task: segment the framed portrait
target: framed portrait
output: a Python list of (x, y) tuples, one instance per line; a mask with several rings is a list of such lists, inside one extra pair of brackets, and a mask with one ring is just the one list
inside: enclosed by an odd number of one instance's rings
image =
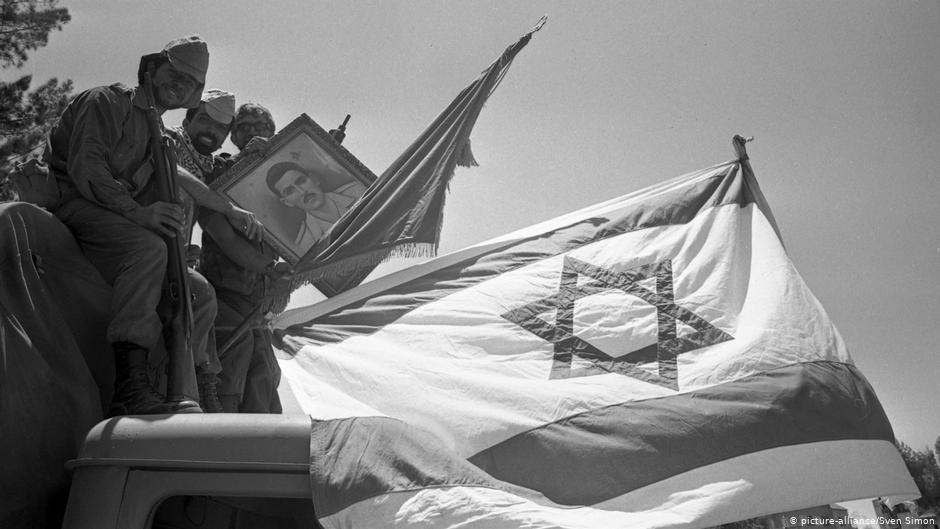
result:
[(298, 262), (365, 191), (368, 186), (376, 180), (376, 176), (307, 115), (301, 114), (269, 140), (267, 154), (263, 158), (239, 162), (210, 186), (241, 207), (254, 213), (265, 226), (264, 238), (291, 264)]

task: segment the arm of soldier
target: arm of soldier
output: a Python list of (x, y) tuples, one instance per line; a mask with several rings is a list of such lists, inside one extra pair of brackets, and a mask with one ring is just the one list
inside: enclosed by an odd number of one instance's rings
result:
[(184, 214), (180, 205), (158, 202), (143, 207), (137, 203), (124, 186), (113, 175), (108, 161), (115, 150), (122, 134), (124, 116), (130, 111), (130, 101), (122, 94), (115, 92), (107, 86), (87, 91), (78, 105), (77, 112), (69, 141), (67, 169), (72, 181), (81, 195), (88, 200), (100, 206), (120, 214), (134, 223), (166, 236), (173, 237), (181, 228), (184, 221)]
[(284, 267), (276, 268), (280, 264), (287, 265), (287, 263), (277, 263), (275, 259), (265, 255), (260, 251), (258, 246), (247, 240), (238, 233), (224, 216), (217, 212), (205, 210), (201, 210), (199, 221), (201, 226), (213, 239), (227, 257), (240, 266), (253, 272), (260, 273), (285, 272)]
[(233, 160), (236, 163), (246, 159), (260, 158), (266, 155), (269, 148), (269, 139), (258, 136), (254, 136), (249, 140), (244, 149), (234, 155)]
[(253, 213), (237, 206), (211, 189), (194, 175), (182, 167), (178, 167), (178, 184), (192, 196), (198, 205), (221, 213), (230, 219), (232, 223), (241, 227), (250, 239), (260, 241), (263, 234), (263, 226)]
[(72, 182), (83, 197), (100, 206), (124, 215), (140, 207), (125, 187), (112, 174), (109, 161), (119, 142), (122, 132), (124, 116), (131, 111), (130, 102), (124, 95), (113, 91), (108, 87), (101, 87), (90, 90), (81, 96), (82, 100), (76, 101), (77, 107), (73, 127), (69, 137), (67, 171)]

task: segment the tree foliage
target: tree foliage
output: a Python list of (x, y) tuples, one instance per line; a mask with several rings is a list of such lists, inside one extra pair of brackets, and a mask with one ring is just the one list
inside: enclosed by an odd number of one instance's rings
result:
[(42, 140), (42, 135), (36, 135), (44, 126), (57, 117), (68, 103), (68, 98), (73, 86), (69, 79), (60, 84), (57, 78), (53, 78), (31, 92), (27, 92), (33, 76), (27, 75), (11, 83), (0, 83), (0, 132), (5, 140), (0, 146), (0, 156), (6, 157), (16, 153), (23, 153), (36, 144), (37, 139)]
[(754, 518), (745, 520), (723, 524), (714, 529), (766, 529), (766, 526), (764, 522), (764, 518)]
[[(24, 75), (11, 82), (0, 82), (0, 200), (14, 198), (8, 183), (8, 176), (15, 163), (37, 156), (47, 133), (70, 99), (73, 87), (71, 80), (60, 82), (55, 77), (31, 91), (32, 75)], [(58, 0), (0, 0), (0, 68), (21, 68), (27, 60), (27, 53), (45, 46), (52, 31), (60, 30), (71, 18), (66, 8), (57, 7)]]
[(0, 61), (0, 68), (5, 68), (10, 66), (21, 67), (27, 59), (27, 53), (47, 45), (49, 33), (54, 30), (60, 30), (71, 18), (66, 8), (57, 7), (58, 0), (0, 0)]
[[(928, 446), (922, 451), (915, 450), (900, 440), (897, 444), (903, 459), (921, 494), (921, 498), (917, 502), (919, 508), (926, 509), (940, 509), (940, 464), (936, 455)], [(940, 437), (935, 445), (940, 447)]]

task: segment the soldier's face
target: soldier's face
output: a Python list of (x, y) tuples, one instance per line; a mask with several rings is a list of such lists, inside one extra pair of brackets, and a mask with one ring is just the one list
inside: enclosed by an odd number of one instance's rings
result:
[(205, 110), (205, 104), (200, 104), (196, 114), (192, 120), (184, 120), (183, 125), (191, 140), (196, 151), (204, 155), (208, 155), (221, 148), (229, 132), (229, 125), (214, 120)]
[(156, 69), (152, 76), (152, 82), (155, 101), (160, 107), (166, 110), (181, 108), (193, 95), (199, 87), (198, 82), (188, 75), (176, 70), (170, 63), (165, 62)]
[(281, 201), (286, 205), (299, 208), (307, 211), (316, 210), (324, 204), (324, 196), (319, 182), (305, 173), (294, 170), (289, 170), (283, 174), (279, 180), (274, 185), (281, 197)]
[(232, 142), (239, 150), (243, 150), (249, 141), (254, 137), (270, 138), (275, 132), (273, 127), (266, 117), (253, 114), (245, 114), (239, 118), (233, 123), (231, 135)]

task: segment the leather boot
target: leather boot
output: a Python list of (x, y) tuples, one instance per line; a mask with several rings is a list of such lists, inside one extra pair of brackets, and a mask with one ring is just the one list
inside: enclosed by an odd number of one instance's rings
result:
[(219, 398), (223, 409), (223, 413), (239, 413), (240, 399), (239, 395), (221, 394), (220, 393)]
[(109, 416), (183, 413), (198, 413), (202, 411), (194, 401), (187, 399), (176, 402), (165, 402), (163, 396), (153, 389), (148, 371), (147, 350), (140, 346), (127, 342), (115, 342), (113, 346), (115, 357), (115, 369), (116, 373), (114, 391)]
[(224, 410), (217, 391), (217, 385), (219, 381), (218, 377), (213, 373), (198, 373), (198, 387), (200, 404), (205, 413), (222, 413)]

